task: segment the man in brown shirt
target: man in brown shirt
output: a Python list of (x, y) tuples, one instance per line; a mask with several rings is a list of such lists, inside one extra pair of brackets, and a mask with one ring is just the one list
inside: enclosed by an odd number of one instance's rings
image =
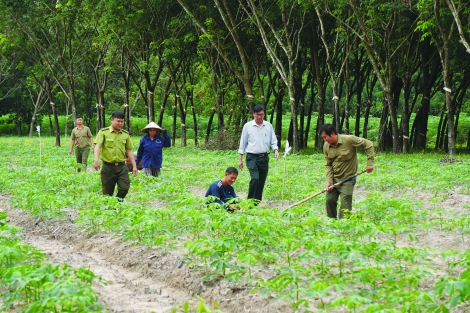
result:
[[(352, 175), (356, 174), (358, 167), (357, 152), (357, 148), (363, 148), (367, 156), (367, 164), (366, 171), (369, 173), (373, 171), (374, 165), (374, 150), (372, 142), (366, 139), (349, 135), (339, 135), (335, 127), (330, 124), (325, 124), (320, 128), (319, 133), (325, 141), (323, 149), (326, 162), (326, 188), (328, 192), (326, 194), (326, 208), (328, 217), (339, 219), (343, 217), (344, 210), (351, 211), (354, 186), (356, 182), (356, 178), (342, 184), (336, 188), (331, 187), (336, 183)], [(339, 211), (337, 211), (337, 204), (339, 196), (341, 199), (341, 206)]]
[(86, 172), (87, 166), (88, 157), (90, 152), (90, 146), (92, 150), (94, 146), (91, 132), (88, 127), (83, 125), (83, 120), (81, 116), (76, 116), (76, 127), (72, 131), (70, 148), (68, 154), (71, 155), (75, 145), (76, 149), (75, 154), (77, 163), (83, 164), (81, 168), (77, 168), (77, 172), (83, 171)]

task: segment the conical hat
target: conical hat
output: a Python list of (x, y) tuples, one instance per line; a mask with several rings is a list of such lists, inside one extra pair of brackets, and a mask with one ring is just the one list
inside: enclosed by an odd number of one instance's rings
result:
[(163, 130), (159, 125), (152, 121), (153, 122), (150, 122), (147, 126), (142, 129), (142, 133), (143, 132), (147, 133), (148, 131), (148, 129), (152, 129)]

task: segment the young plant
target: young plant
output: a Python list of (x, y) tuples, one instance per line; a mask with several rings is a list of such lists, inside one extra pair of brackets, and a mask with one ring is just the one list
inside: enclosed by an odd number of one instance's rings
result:
[(37, 250), (33, 247), (20, 242), (16, 235), (19, 229), (4, 222), (7, 213), (0, 212), (0, 278), (0, 296), (2, 300), (0, 304), (0, 311), (10, 310), (15, 306), (15, 313), (19, 307), (23, 312), (103, 312), (103, 306), (97, 302), (97, 295), (90, 286), (97, 277), (90, 271), (84, 268), (70, 269), (67, 264), (49, 264), (46, 260), (46, 255)]

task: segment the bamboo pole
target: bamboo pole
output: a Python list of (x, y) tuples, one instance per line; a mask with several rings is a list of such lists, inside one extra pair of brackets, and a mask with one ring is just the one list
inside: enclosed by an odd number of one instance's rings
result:
[[(303, 203), (304, 203), (313, 198), (323, 193), (327, 192), (327, 191), (326, 187), (325, 189), (306, 198), (289, 206), (288, 208), (291, 208)], [(341, 181), (338, 182), (331, 187), (335, 188), (346, 182), (351, 180), (356, 177), (366, 172), (366, 170), (364, 170), (362, 171), (357, 173), (346, 178)]]

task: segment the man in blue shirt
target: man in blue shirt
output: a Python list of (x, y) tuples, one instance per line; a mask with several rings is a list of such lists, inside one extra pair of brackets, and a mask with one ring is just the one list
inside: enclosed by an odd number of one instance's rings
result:
[(269, 160), (268, 156), (270, 148), (275, 151), (273, 152), (277, 161), (279, 157), (276, 135), (271, 124), (264, 120), (265, 114), (263, 105), (255, 105), (253, 109), (253, 121), (248, 122), (244, 125), (241, 136), (239, 148), (239, 161), (238, 165), (241, 171), (243, 168), (243, 154), (247, 151), (246, 161), (246, 165), (250, 172), (251, 179), (249, 184), (248, 199), (256, 199), (258, 202), (262, 200), (262, 195), (265, 183), (267, 178), (269, 166)]
[(205, 195), (205, 197), (211, 196), (215, 197), (214, 201), (220, 204), (225, 206), (226, 203), (231, 199), (237, 197), (232, 185), (236, 180), (238, 176), (238, 170), (234, 167), (228, 167), (225, 172), (225, 176), (220, 180), (213, 182), (210, 186)]

